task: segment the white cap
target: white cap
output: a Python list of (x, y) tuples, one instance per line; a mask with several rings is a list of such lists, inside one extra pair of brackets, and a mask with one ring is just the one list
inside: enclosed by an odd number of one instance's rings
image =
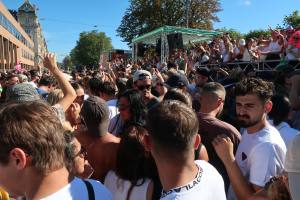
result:
[(239, 45), (244, 46), (246, 45), (246, 43), (245, 39), (240, 39), (239, 41)]
[(133, 82), (136, 82), (138, 80), (145, 80), (146, 78), (150, 78), (148, 79), (152, 80), (152, 76), (150, 72), (146, 70), (139, 70), (135, 72), (133, 78)]
[(300, 134), (299, 134), (295, 136), (295, 137), (290, 143), (288, 147), (288, 149), (285, 160), (285, 169), (288, 173), (289, 184), (290, 190), (292, 197), (292, 199), (300, 199), (300, 192), (299, 188), (300, 182)]

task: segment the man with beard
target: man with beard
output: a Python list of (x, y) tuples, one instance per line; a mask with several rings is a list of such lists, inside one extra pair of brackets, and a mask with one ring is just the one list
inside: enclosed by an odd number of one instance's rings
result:
[(253, 195), (256, 192), (262, 189), (265, 185), (272, 177), (280, 174), (284, 168), (283, 162), (285, 157), (286, 149), (284, 142), (276, 128), (270, 125), (267, 120), (267, 114), (271, 111), (272, 107), (271, 98), (273, 94), (273, 86), (271, 83), (255, 78), (248, 78), (250, 79), (245, 79), (238, 83), (235, 90), (236, 100), (236, 109), (238, 120), (241, 126), (245, 128), (242, 138), (234, 157), (233, 144), (228, 136), (219, 136), (213, 141), (213, 145), (218, 155), (224, 164), (228, 173), (233, 191), (230, 188), (228, 194), (228, 199), (247, 199)]
[(134, 90), (135, 89), (139, 90), (140, 93), (143, 98), (145, 104), (148, 109), (152, 108), (152, 107), (158, 103), (159, 103), (159, 99), (154, 96), (151, 92), (152, 84), (152, 77), (150, 72), (145, 70), (140, 70), (136, 71), (133, 77), (134, 86)]
[(239, 131), (234, 127), (226, 122), (222, 121), (217, 118), (221, 113), (223, 109), (226, 93), (225, 88), (219, 83), (214, 82), (210, 82), (205, 84), (203, 88), (201, 97), (200, 98), (201, 108), (198, 114), (199, 126), (199, 133), (201, 136), (202, 142), (207, 150), (209, 159), (209, 163), (213, 165), (223, 177), (226, 191), (228, 190), (229, 186), (229, 178), (227, 174), (226, 169), (219, 157), (217, 155), (212, 145), (212, 141), (219, 135), (224, 134), (230, 138), (233, 143), (234, 154), (236, 151), (241, 137)]

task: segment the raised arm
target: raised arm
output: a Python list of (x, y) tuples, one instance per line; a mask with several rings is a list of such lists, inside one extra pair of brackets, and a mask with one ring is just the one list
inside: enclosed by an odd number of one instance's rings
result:
[(251, 185), (245, 178), (236, 162), (235, 157), (233, 154), (233, 144), (228, 136), (219, 136), (213, 141), (213, 145), (217, 154), (224, 164), (226, 168), (231, 184), (236, 195), (238, 200), (244, 200), (249, 198), (254, 194), (256, 190), (260, 190), (261, 188)]
[(76, 97), (76, 93), (72, 86), (71, 85), (65, 77), (65, 75), (61, 72), (56, 63), (55, 53), (49, 53), (45, 55), (44, 61), (44, 65), (52, 74), (54, 76), (63, 92), (64, 96), (64, 97), (57, 103), (61, 105), (64, 111), (66, 111), (70, 106), (72, 104)]

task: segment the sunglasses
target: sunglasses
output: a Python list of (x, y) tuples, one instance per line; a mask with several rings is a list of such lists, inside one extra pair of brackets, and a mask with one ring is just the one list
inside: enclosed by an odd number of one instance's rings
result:
[(142, 85), (138, 86), (138, 88), (140, 91), (144, 91), (145, 89), (149, 91), (150, 89), (151, 91), (151, 85)]
[(160, 86), (164, 86), (164, 84), (162, 83), (158, 83), (155, 85)]
[(81, 146), (81, 147), (80, 151), (73, 157), (77, 157), (78, 156), (82, 158), (86, 158), (87, 154), (87, 152), (85, 148)]

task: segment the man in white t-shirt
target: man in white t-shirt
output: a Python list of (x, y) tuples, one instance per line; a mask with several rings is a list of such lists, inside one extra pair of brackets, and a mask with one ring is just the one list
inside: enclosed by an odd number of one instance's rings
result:
[(223, 162), (225, 166), (230, 179), (233, 191), (229, 189), (228, 199), (247, 199), (252, 196), (255, 192), (261, 190), (270, 179), (272, 177), (278, 175), (282, 172), (284, 167), (283, 165), (286, 152), (286, 146), (278, 131), (267, 122), (267, 114), (271, 111), (272, 107), (271, 98), (273, 94), (272, 90), (273, 88), (272, 84), (261, 79), (249, 78), (250, 79), (245, 79), (238, 83), (235, 90), (236, 100), (236, 109), (238, 120), (241, 126), (245, 128), (241, 141), (239, 145), (235, 157), (233, 154), (233, 145), (229, 138), (224, 136), (216, 138), (213, 142), (213, 144), (218, 155)]
[(156, 163), (160, 179), (163, 189), (161, 196), (161, 200), (169, 200), (173, 199), (182, 200), (191, 200), (195, 199), (212, 200), (225, 200), (226, 198), (223, 179), (216, 169), (211, 165), (205, 161), (199, 160), (194, 161), (194, 150), (198, 148), (200, 141), (200, 137), (198, 134), (198, 120), (193, 110), (181, 102), (175, 101), (164, 101), (150, 110), (147, 117), (147, 124), (149, 135), (145, 136), (144, 141), (147, 148), (151, 153)]
[(99, 182), (91, 180), (84, 181), (80, 179), (72, 177), (66, 167), (66, 151), (67, 145), (64, 136), (64, 130), (59, 120), (52, 107), (43, 102), (35, 101), (36, 102), (10, 103), (0, 109), (0, 186), (13, 196), (23, 196), (29, 200), (35, 199), (58, 200), (90, 200), (93, 195), (95, 200), (100, 199), (112, 199), (111, 193)]
[(281, 95), (274, 95), (272, 98), (273, 107), (270, 113), (269, 112), (269, 117), (273, 120), (270, 120), (270, 124), (272, 124), (279, 132), (281, 136), (285, 143), (286, 147), (288, 147), (290, 142), (291, 142), (296, 135), (300, 133), (300, 131), (293, 128), (287, 123), (291, 110), (291, 105), (289, 100), (288, 97)]

